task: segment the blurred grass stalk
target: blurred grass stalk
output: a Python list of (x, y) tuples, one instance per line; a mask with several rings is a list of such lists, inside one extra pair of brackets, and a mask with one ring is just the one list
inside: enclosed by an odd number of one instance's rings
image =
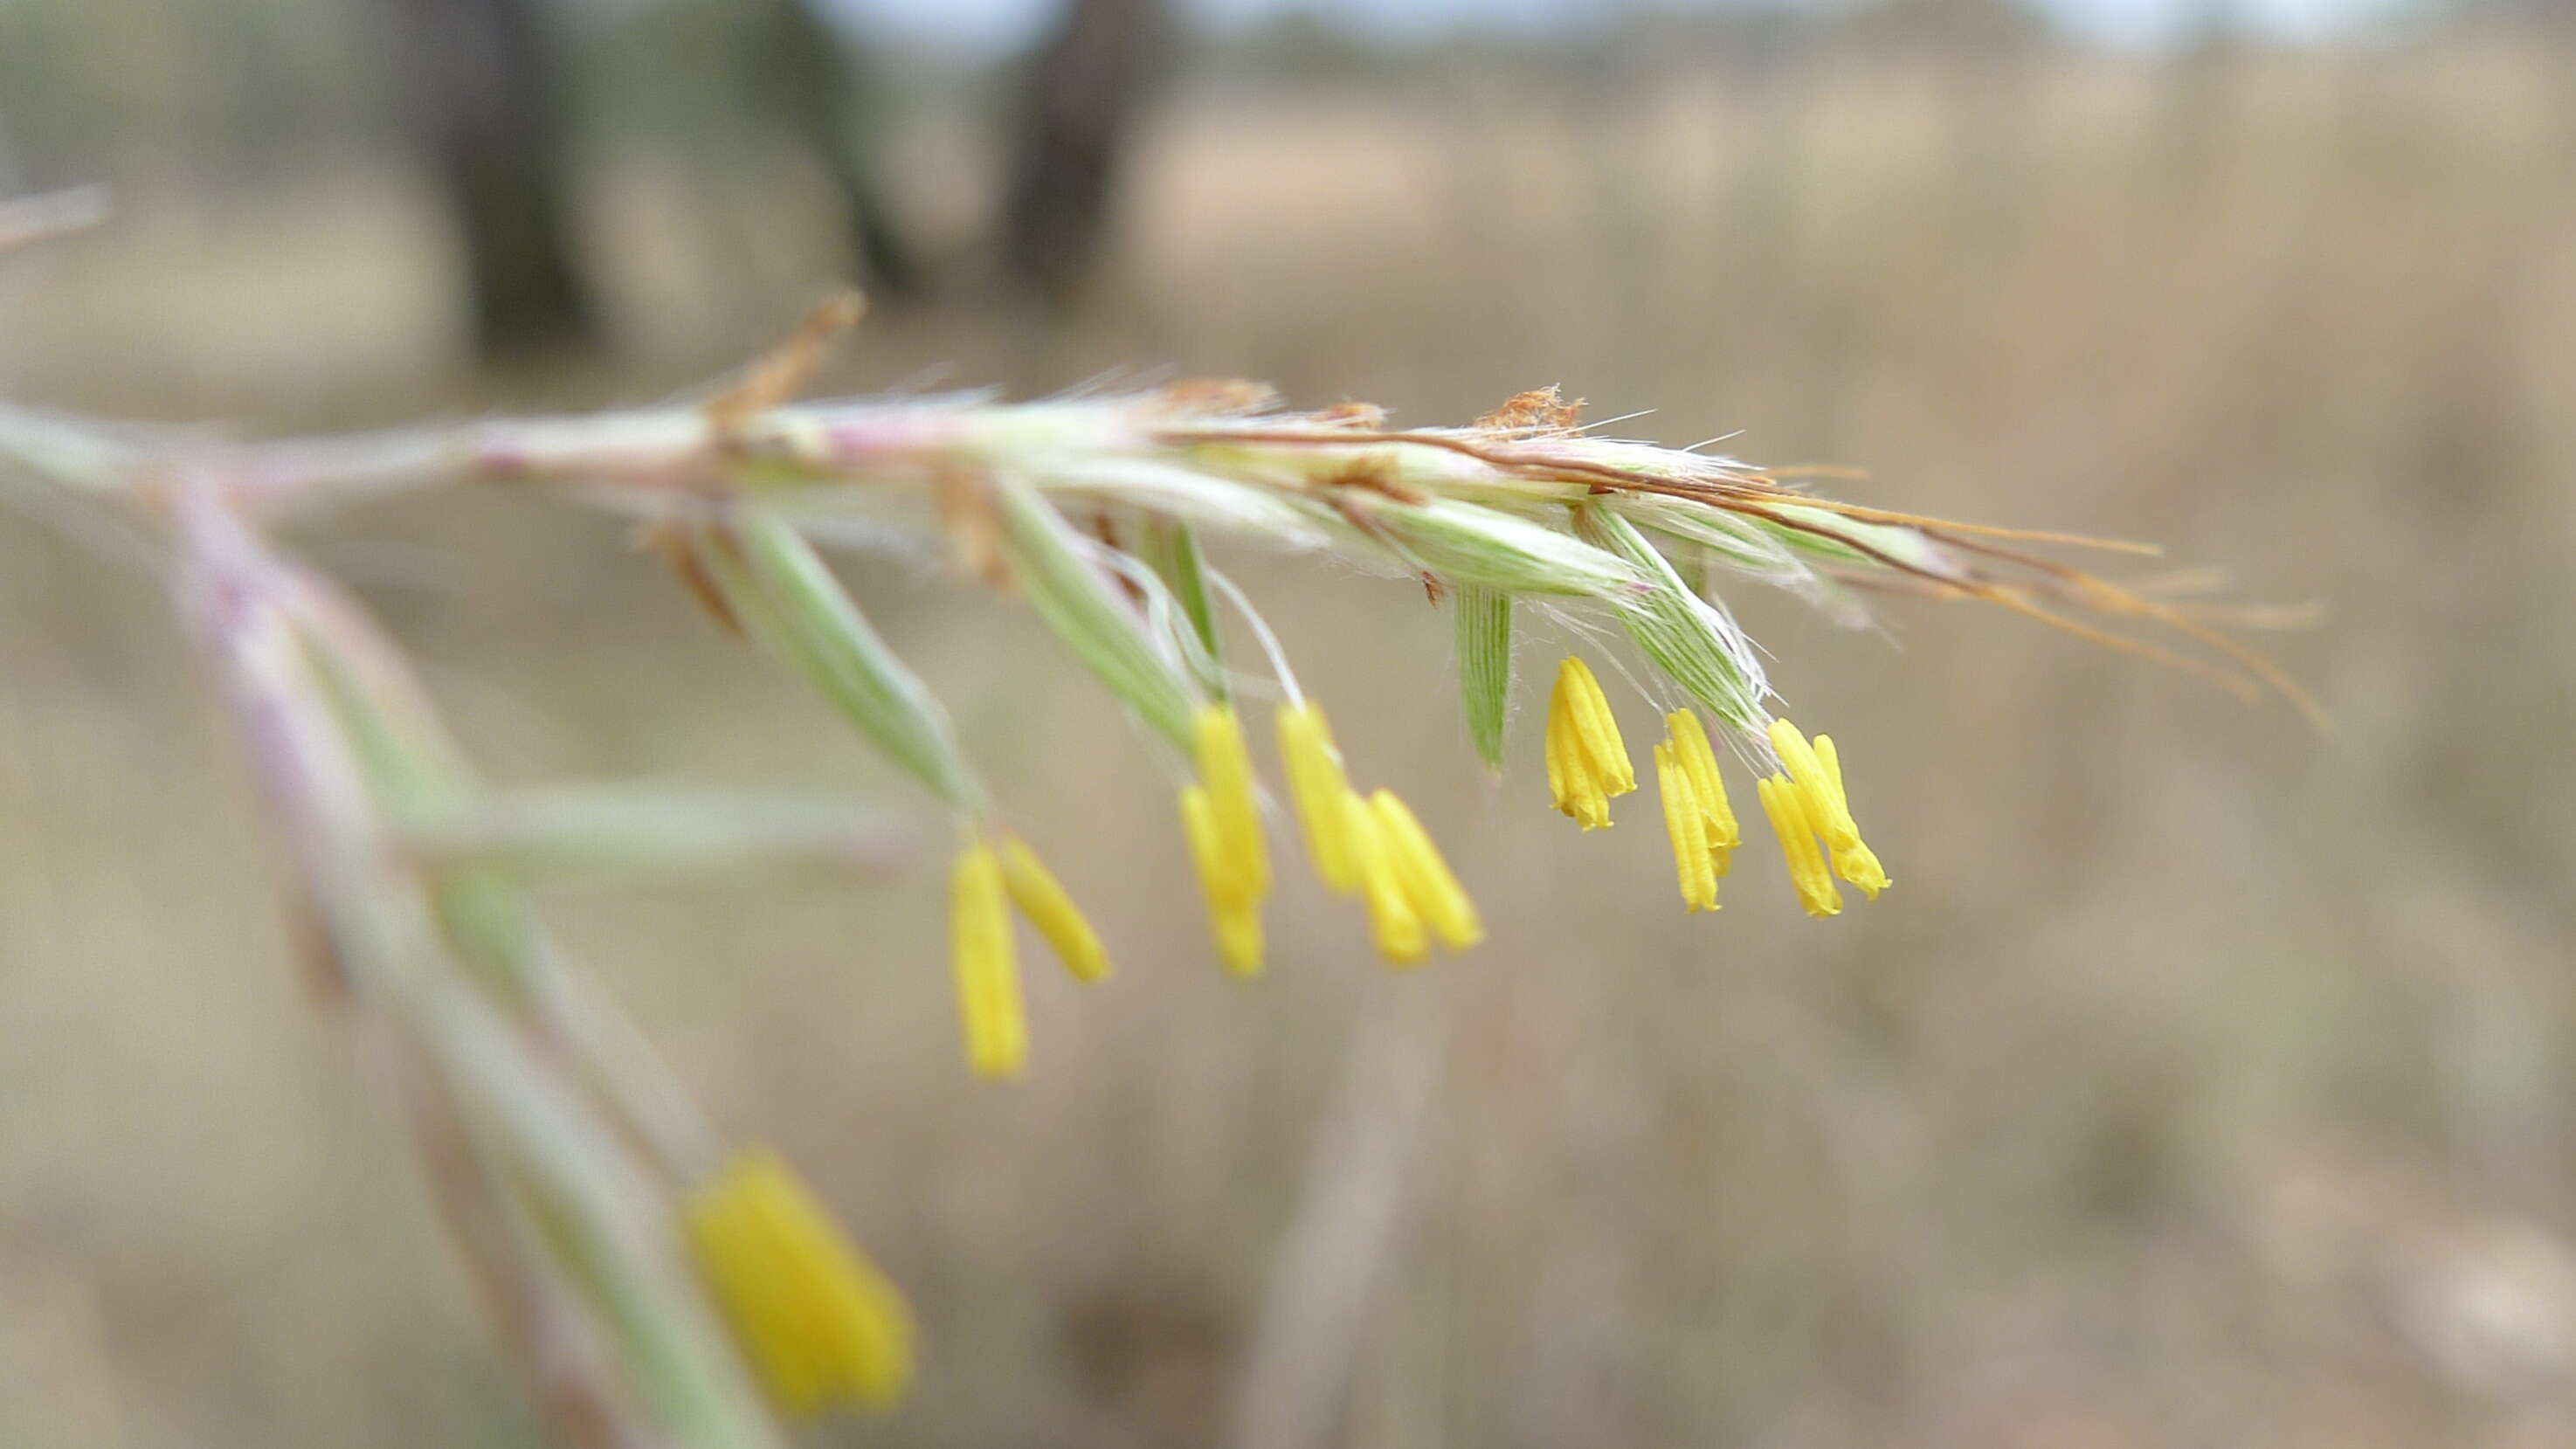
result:
[[(801, 368), (771, 364), (714, 404), (461, 424), (245, 446), (0, 406), (0, 456), (53, 488), (123, 505), (167, 536), (181, 609), (230, 702), (292, 881), (316, 988), (382, 1063), (442, 1208), (555, 1436), (571, 1445), (764, 1446), (779, 1440), (775, 1410), (890, 1399), (910, 1370), (900, 1305), (757, 1154), (735, 1159), (611, 1004), (557, 956), (529, 895), (557, 871), (700, 868), (746, 861), (879, 871), (903, 853), (881, 823), (833, 803), (565, 785), (501, 792), (482, 784), (445, 733), (400, 653), (356, 603), (264, 541), (277, 523), (390, 492), (455, 485), (549, 486), (632, 519), (713, 615), (801, 675), (950, 814), (958, 832), (960, 1006), (977, 1070), (1011, 1076), (1027, 1048), (1003, 890), (1081, 980), (1107, 974), (1098, 938), (996, 811), (938, 703), (867, 622), (814, 545), (887, 540), (946, 549), (962, 575), (1012, 588), (1132, 714), (1182, 789), (1229, 968), (1257, 972), (1268, 858), (1233, 700), (1250, 690), (1279, 693), (1298, 808), (1329, 884), (1366, 901), (1380, 946), (1397, 965), (1424, 959), (1427, 926), (1452, 950), (1473, 944), (1482, 926), (1426, 834), (1390, 792), (1362, 800), (1270, 630), (1199, 545), (1199, 529), (1268, 548), (1326, 554), (1457, 603), (1461, 692), (1474, 749), (1500, 768), (1517, 607), (1618, 624), (1657, 671), (1642, 686), (1692, 739), (1703, 708), (1769, 788), (1820, 790), (1806, 817), (1844, 860), (1856, 843), (1834, 758), (1827, 791), (1797, 730), (1771, 718), (1763, 660), (1715, 591), (1724, 576), (1787, 588), (1852, 613), (1854, 585), (1991, 601), (2102, 638), (2061, 606), (2169, 625), (2227, 660), (2193, 666), (2240, 683), (2262, 665), (2178, 609), (2018, 551), (2020, 536), (1831, 502), (1735, 460), (1591, 437), (1552, 390), (1523, 395), (1468, 428), (1392, 429), (1373, 407), (1282, 414), (1264, 387), (1232, 382), (1008, 406), (978, 397), (788, 404)], [(1269, 678), (1227, 667), (1218, 600), (1241, 616)], [(1685, 822), (1725, 809), (1711, 763), (1696, 798), (1667, 813)], [(1714, 899), (1685, 850), (1683, 893), (1696, 910)], [(1625, 761), (1604, 704), (1593, 751)], [(1339, 1319), (1340, 1288), (1288, 1316)], [(708, 1251), (733, 1214), (751, 1235)], [(1283, 1414), (1274, 1384), (1253, 1418)]]
[[(578, 1445), (776, 1443), (765, 1412), (670, 1251), (666, 1182), (704, 1168), (706, 1129), (671, 1111), (677, 1092), (631, 1092), (590, 1053), (566, 1003), (571, 991), (502, 875), (427, 868), (402, 837), (404, 803), (467, 789), (434, 754), (435, 727), (392, 662), (354, 635), (313, 579), (263, 549), (206, 480), (179, 484), (173, 504), (181, 605), (219, 678), (250, 756), (281, 852), (294, 863), (315, 988), (389, 1058), (438, 1199), (558, 1439)], [(627, 1372), (602, 1371), (603, 1337), (613, 1345)]]

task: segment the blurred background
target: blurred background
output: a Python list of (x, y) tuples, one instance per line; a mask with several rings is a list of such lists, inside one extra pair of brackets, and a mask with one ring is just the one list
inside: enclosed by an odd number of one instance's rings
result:
[[(1447, 620), (1414, 590), (1315, 565), (1229, 556), (1332, 711), (1357, 775), (1406, 790), (1483, 903), (1490, 943), (1418, 974), (1383, 973), (1347, 904), (1284, 881), (1268, 980), (1216, 973), (1161, 780), (1107, 699), (1007, 601), (880, 559), (850, 573), (1125, 963), (1098, 992), (1034, 971), (1034, 1073), (1016, 1089), (974, 1083), (956, 1059), (935, 875), (865, 889), (741, 880), (554, 897), (569, 942), (634, 1009), (729, 1130), (779, 1140), (914, 1297), (927, 1373), (910, 1408), (824, 1438), (915, 1445), (2554, 1445), (2576, 1441), (2576, 774), (2557, 753), (2576, 728), (2576, 15), (2557, 0), (1855, 0), (1845, 4), (1403, 0), (0, 0), (0, 192), (107, 182), (112, 221), (0, 263), (0, 390), (21, 400), (267, 433), (672, 396), (738, 363), (844, 278), (879, 304), (826, 383), (847, 390), (1236, 374), (1449, 423), (1550, 381), (1674, 445), (1738, 429), (1745, 457), (1868, 467), (1846, 495), (1904, 509), (2161, 540), (2264, 600), (2326, 603), (2323, 625), (2268, 641), (2339, 728), (1968, 606), (1890, 603), (1879, 638), (1738, 593), (1799, 721), (1844, 741), (1856, 798), (1899, 888), (1822, 926), (1798, 915), (1767, 841), (1749, 850), (1715, 919), (1681, 914), (1650, 803), (1589, 838), (1546, 811), (1531, 704), (1564, 641), (1526, 632), (1512, 772), (1492, 783), (1471, 760), (1447, 679)], [(61, 1446), (533, 1444), (533, 1433), (359, 1064), (299, 995), (233, 751), (147, 570), (16, 488), (0, 514), (0, 1443)], [(372, 506), (295, 538), (385, 614), (494, 774), (910, 791), (791, 682), (718, 635), (610, 523), (540, 499), (473, 494)]]

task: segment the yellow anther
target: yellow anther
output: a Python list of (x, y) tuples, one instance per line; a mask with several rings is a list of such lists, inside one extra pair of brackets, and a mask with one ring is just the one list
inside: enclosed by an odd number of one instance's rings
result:
[(1482, 940), (1481, 920), (1467, 894), (1414, 814), (1390, 790), (1378, 789), (1368, 802), (1375, 820), (1377, 841), (1412, 906), (1449, 950), (1462, 950)]
[(1821, 919), (1839, 914), (1842, 903), (1816, 842), (1817, 828), (1806, 793), (1788, 776), (1772, 776), (1757, 782), (1761, 802), (1782, 847), (1784, 856), (1801, 904), (1809, 915)]
[(1015, 1077), (1025, 1064), (1028, 1032), (1000, 866), (991, 848), (978, 842), (958, 854), (952, 875), (952, 949), (961, 1027), (969, 1064), (980, 1075), (995, 1078)]
[(1281, 705), (1277, 714), (1277, 733), (1291, 795), (1319, 879), (1337, 893), (1352, 894), (1363, 889), (1344, 798), (1351, 792), (1343, 764), (1321, 710), (1311, 702)]
[(1375, 945), (1392, 965), (1407, 966), (1420, 964), (1428, 955), (1428, 941), (1422, 918), (1410, 899), (1379, 818), (1369, 802), (1346, 790), (1339, 801), (1354, 854)]
[(1253, 768), (1237, 718), (1230, 705), (1215, 704), (1201, 707), (1194, 721), (1195, 756), (1200, 779), (1207, 792), (1214, 824), (1228, 860), (1256, 898), (1268, 892), (1271, 881)]
[(1816, 808), (1820, 832), (1830, 844), (1857, 839), (1857, 830), (1842, 798), (1838, 782), (1825, 770), (1818, 755), (1798, 729), (1784, 717), (1772, 720), (1768, 735), (1788, 777), (1797, 784)]
[(1833, 861), (1834, 872), (1873, 898), (1890, 883), (1878, 860), (1863, 842), (1849, 808), (1831, 738), (1820, 735), (1813, 747), (1786, 718), (1773, 720), (1769, 736), (1789, 776), (1804, 793)]
[(1196, 784), (1183, 789), (1180, 799), (1185, 832), (1209, 911), (1220, 958), (1229, 973), (1245, 977), (1259, 975), (1263, 965), (1263, 939), (1259, 910), (1261, 892), (1239, 858), (1229, 854), (1208, 789)]
[(1044, 939), (1068, 971), (1079, 981), (1090, 983), (1105, 979), (1112, 971), (1100, 938), (1053, 874), (1021, 839), (1008, 835), (1001, 846), (1000, 861), (1003, 881), (1012, 902)]
[(1183, 787), (1179, 801), (1186, 835), (1205, 898), (1213, 912), (1220, 907), (1241, 902), (1250, 895), (1247, 885), (1234, 874), (1217, 829), (1207, 791), (1197, 784)]
[(1713, 853), (1706, 834), (1706, 816), (1694, 781), (1673, 745), (1658, 743), (1653, 751), (1664, 817), (1672, 842), (1680, 892), (1690, 912), (1718, 909)]
[[(1831, 853), (1835, 873), (1873, 899), (1891, 883), (1880, 862), (1859, 836), (1855, 827), (1849, 845), (1835, 844)], [(1837, 752), (1830, 736), (1818, 734), (1812, 745), (1846, 821), (1850, 815)]]
[(753, 1373), (782, 1410), (806, 1418), (842, 1401), (883, 1409), (900, 1400), (913, 1375), (912, 1323), (899, 1292), (844, 1235), (784, 1161), (768, 1149), (753, 1149), (687, 1196), (681, 1211), (682, 1231), (698, 1269)]
[(1634, 791), (1637, 786), (1630, 759), (1606, 698), (1594, 675), (1579, 657), (1569, 656), (1560, 667), (1559, 688), (1565, 692), (1578, 734), (1607, 794), (1614, 796)]
[(1588, 830), (1605, 828), (1610, 824), (1607, 801), (1582, 745), (1569, 702), (1561, 691), (1551, 699), (1546, 748), (1550, 786), (1555, 808)]
[(1695, 711), (1686, 709), (1673, 712), (1667, 718), (1672, 748), (1677, 762), (1688, 776), (1703, 816), (1703, 832), (1709, 844), (1713, 874), (1721, 879), (1729, 873), (1731, 852), (1741, 843), (1740, 829), (1732, 810), (1706, 731)]
[(1257, 906), (1245, 905), (1218, 912), (1213, 921), (1221, 962), (1228, 973), (1241, 978), (1258, 977), (1264, 970), (1265, 939), (1262, 921)]
[(1836, 746), (1829, 735), (1819, 734), (1813, 738), (1812, 747), (1822, 771), (1837, 799), (1845, 802), (1846, 814), (1848, 810), (1847, 798)]
[(1551, 698), (1547, 743), (1550, 785), (1555, 807), (1590, 830), (1609, 826), (1608, 799), (1636, 789), (1633, 768), (1607, 701), (1595, 677), (1579, 657), (1563, 660)]

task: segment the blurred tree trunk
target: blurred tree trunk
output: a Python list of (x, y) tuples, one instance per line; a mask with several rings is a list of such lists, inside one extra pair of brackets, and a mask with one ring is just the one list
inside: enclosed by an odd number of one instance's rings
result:
[(1069, 299), (1092, 268), (1112, 189), (1140, 105), (1168, 67), (1173, 36), (1168, 0), (1067, 0), (1059, 26), (1035, 58), (1027, 79), (1017, 126), (1005, 217), (1004, 260), (1010, 274), (1058, 303)]
[(486, 362), (585, 347), (596, 339), (597, 318), (575, 262), (566, 201), (567, 160), (556, 65), (537, 0), (388, 0), (396, 26), (396, 61), (406, 93), (411, 127), (433, 162), (467, 251), (477, 349)]
[(774, 8), (767, 73), (789, 124), (825, 166), (840, 197), (861, 277), (880, 291), (899, 297), (918, 293), (922, 278), (910, 251), (891, 222), (889, 209), (877, 182), (868, 141), (873, 131), (866, 118), (866, 84), (858, 54), (815, 13), (815, 0), (781, 0)]

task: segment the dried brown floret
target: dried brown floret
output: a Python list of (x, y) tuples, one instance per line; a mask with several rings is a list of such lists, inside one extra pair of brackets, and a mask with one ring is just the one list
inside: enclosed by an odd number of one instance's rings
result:
[(1180, 379), (1162, 389), (1158, 397), (1168, 410), (1182, 416), (1226, 415), (1258, 412), (1274, 406), (1279, 399), (1276, 390), (1267, 383), (1241, 378)]
[(792, 334), (757, 361), (737, 383), (706, 405), (706, 411), (720, 437), (729, 437), (754, 417), (793, 400), (810, 378), (829, 347), (863, 318), (868, 306), (863, 294), (851, 289), (832, 296), (811, 310)]
[(1475, 426), (1481, 430), (1521, 433), (1550, 433), (1571, 431), (1578, 426), (1585, 400), (1564, 401), (1558, 386), (1552, 384), (1544, 388), (1521, 392), (1506, 401), (1501, 407), (1479, 419)]
[(1007, 587), (1011, 575), (1002, 557), (1000, 520), (991, 494), (977, 475), (964, 467), (946, 466), (934, 472), (933, 491), (936, 508), (959, 572), (997, 588)]
[(1351, 489), (1374, 493), (1406, 503), (1419, 504), (1427, 501), (1421, 493), (1402, 484), (1398, 479), (1394, 461), (1381, 453), (1371, 452), (1355, 456), (1322, 477), (1320, 482), (1329, 489)]
[(1372, 403), (1353, 401), (1334, 405), (1312, 414), (1309, 420), (1319, 425), (1330, 427), (1345, 427), (1357, 430), (1375, 430), (1384, 427), (1387, 416), (1387, 409)]
[(698, 530), (675, 519), (665, 518), (641, 526), (634, 537), (635, 547), (658, 556), (679, 580), (692, 598), (726, 631), (740, 638), (744, 634), (739, 619), (706, 569), (698, 553), (696, 539)]

